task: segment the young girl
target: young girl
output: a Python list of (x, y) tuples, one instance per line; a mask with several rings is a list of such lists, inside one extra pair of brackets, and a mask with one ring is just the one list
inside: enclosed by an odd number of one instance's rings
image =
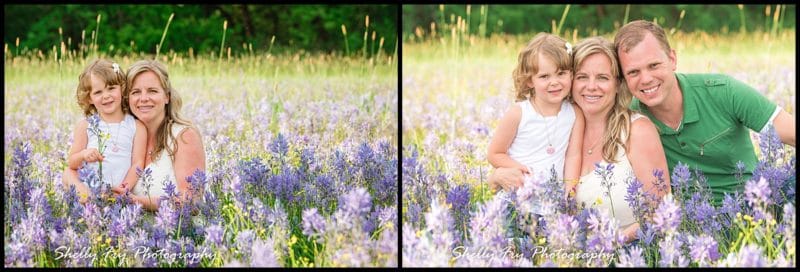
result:
[(557, 180), (565, 180), (565, 194), (571, 193), (577, 183), (581, 162), (580, 153), (584, 126), (583, 115), (579, 108), (568, 101), (572, 83), (572, 46), (556, 35), (540, 33), (519, 53), (517, 66), (513, 72), (514, 84), (517, 101), (502, 118), (489, 147), (488, 161), (496, 168), (513, 168), (521, 170), (525, 174), (541, 174), (550, 178), (551, 168), (555, 170)]
[(64, 172), (62, 180), (65, 188), (74, 185), (81, 198), (81, 202), (85, 202), (90, 194), (89, 187), (79, 180), (77, 170), (85, 165), (97, 169), (102, 161), (102, 182), (118, 189), (124, 188), (129, 189), (134, 187), (138, 178), (136, 168), (143, 168), (146, 144), (146, 127), (129, 113), (126, 100), (122, 96), (123, 90), (126, 86), (126, 76), (117, 63), (113, 63), (107, 60), (99, 59), (88, 65), (79, 77), (79, 84), (76, 91), (76, 96), (78, 104), (87, 118), (78, 121), (73, 131), (74, 137), (73, 143), (69, 151), (68, 167)]

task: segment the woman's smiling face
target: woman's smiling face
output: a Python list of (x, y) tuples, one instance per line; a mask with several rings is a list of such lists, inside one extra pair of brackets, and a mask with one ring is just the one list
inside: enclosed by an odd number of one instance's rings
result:
[(598, 114), (609, 111), (612, 107), (615, 101), (619, 83), (617, 79), (612, 74), (611, 62), (606, 55), (599, 53), (594, 53), (585, 58), (576, 71), (572, 86), (572, 92), (574, 99), (584, 112), (588, 114)]
[(169, 97), (164, 89), (158, 76), (153, 71), (146, 71), (139, 74), (134, 78), (129, 96), (129, 103), (132, 113), (138, 118), (146, 124), (156, 121), (163, 120), (166, 114), (165, 110), (166, 106), (169, 102)]

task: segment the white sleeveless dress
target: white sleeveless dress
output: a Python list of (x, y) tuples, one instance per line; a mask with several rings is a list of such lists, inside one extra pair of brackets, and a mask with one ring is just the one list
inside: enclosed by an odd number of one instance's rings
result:
[[(133, 116), (129, 114), (125, 114), (121, 123), (108, 123), (100, 119), (99, 125), (99, 129), (103, 132), (110, 134), (110, 138), (106, 140), (104, 144), (105, 148), (102, 154), (104, 158), (102, 162), (102, 174), (103, 178), (102, 182), (110, 185), (113, 187), (122, 183), (131, 166), (133, 142), (136, 131), (136, 122)], [(98, 136), (90, 132), (88, 127), (87, 129), (88, 141), (87, 148), (94, 148), (99, 150), (98, 145)], [(87, 166), (95, 169), (99, 168), (99, 162), (87, 163)]]
[[(168, 151), (164, 148), (154, 162), (153, 160), (149, 165), (145, 166), (145, 170), (149, 169), (152, 170), (149, 191), (143, 179), (140, 179), (132, 191), (134, 195), (144, 196), (149, 194), (149, 196), (161, 196), (165, 194), (164, 189), (167, 183), (171, 182), (177, 188), (177, 183), (172, 159), (169, 155)], [(173, 123), (172, 128), (172, 134), (176, 139), (187, 126), (176, 123)], [(172, 140), (168, 140), (167, 144), (170, 149), (174, 148)]]
[[(535, 177), (539, 175), (549, 178), (551, 168), (555, 168), (558, 180), (563, 180), (563, 175), (566, 151), (569, 143), (570, 133), (576, 118), (572, 105), (568, 101), (563, 101), (560, 110), (556, 116), (544, 117), (534, 109), (530, 100), (516, 102), (522, 109), (521, 119), (515, 137), (508, 150), (509, 156), (516, 161), (530, 168)], [(548, 154), (549, 145), (552, 145), (553, 154)]]
[[(610, 180), (610, 190), (601, 185), (604, 179), (593, 170), (587, 174), (581, 177), (576, 192), (576, 199), (580, 205), (582, 203), (587, 207), (595, 207), (599, 209), (606, 210), (618, 220), (620, 228), (623, 229), (636, 222), (633, 213), (632, 209), (625, 200), (627, 192), (628, 182), (636, 177), (624, 149), (620, 148), (616, 157), (617, 163), (615, 163)], [(636, 120), (645, 116), (635, 113), (631, 117), (631, 123)], [(606, 167), (609, 163), (604, 160), (600, 162), (600, 167)], [(622, 135), (622, 142), (627, 141), (627, 135)], [(610, 191), (611, 199), (606, 195), (606, 191)], [(611, 204), (613, 198), (613, 208)]]

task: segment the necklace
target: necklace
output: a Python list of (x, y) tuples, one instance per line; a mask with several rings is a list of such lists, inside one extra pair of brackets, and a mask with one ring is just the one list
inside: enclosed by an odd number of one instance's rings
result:
[(596, 142), (589, 148), (587, 152), (589, 156), (590, 155), (593, 153), (593, 150), (598, 143), (599, 143), (600, 139), (601, 138), (598, 138), (594, 141)]
[[(111, 140), (112, 140), (112, 151), (115, 152), (119, 152), (120, 148), (117, 143), (117, 140), (119, 136), (119, 132), (121, 127), (122, 127), (124, 121), (124, 117), (123, 120), (119, 123), (117, 124), (117, 128), (115, 133)], [(111, 130), (110, 127), (111, 126), (110, 124), (106, 122), (106, 127), (109, 134)]]
[[(545, 132), (547, 139), (548, 144), (546, 150), (547, 155), (551, 155), (555, 153), (555, 149), (552, 144), (551, 142), (550, 135), (549, 123), (543, 113), (543, 112), (539, 111), (534, 100), (532, 103), (534, 107), (534, 109), (538, 111), (542, 116), (543, 120), (545, 124)], [(555, 118), (555, 123), (557, 123), (558, 117), (558, 113), (557, 111)]]

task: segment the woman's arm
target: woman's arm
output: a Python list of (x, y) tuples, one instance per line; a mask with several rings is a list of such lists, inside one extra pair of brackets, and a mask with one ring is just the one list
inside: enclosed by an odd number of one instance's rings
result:
[(572, 128), (566, 153), (564, 169), (565, 191), (567, 195), (574, 190), (580, 177), (580, 172), (582, 160), (582, 144), (585, 125), (585, 120), (582, 112), (576, 104), (572, 104), (576, 115), (576, 118)]
[(158, 196), (138, 195), (134, 195), (133, 193), (129, 193), (127, 194), (134, 202), (142, 204), (142, 206), (145, 210), (152, 211), (158, 211), (159, 207), (158, 205), (160, 197)]
[(528, 172), (527, 167), (512, 159), (508, 154), (508, 149), (513, 141), (517, 132), (517, 128), (521, 118), (521, 106), (514, 104), (506, 113), (501, 120), (489, 145), (487, 159), (494, 168), (516, 168), (526, 173)]
[[(665, 155), (658, 133), (653, 123), (648, 118), (640, 118), (632, 123), (627, 154), (635, 175), (643, 185), (643, 191), (657, 195), (659, 199), (671, 191), (670, 186), (670, 178)], [(662, 177), (666, 191), (662, 191), (655, 188), (656, 177), (652, 174), (655, 169), (663, 171)]]
[(131, 161), (131, 165), (124, 179), (122, 184), (125, 184), (124, 188), (129, 190), (135, 187), (138, 180), (138, 176), (136, 172), (137, 168), (143, 170), (146, 153), (147, 137), (147, 132), (146, 128), (141, 121), (135, 120), (136, 129), (133, 141)]
[(182, 199), (179, 201), (183, 201), (190, 196), (191, 192), (187, 178), (193, 175), (196, 170), (205, 171), (205, 154), (201, 136), (199, 132), (194, 128), (188, 128), (179, 133), (177, 143), (177, 147), (173, 164), (174, 168), (178, 191), (182, 193)]

